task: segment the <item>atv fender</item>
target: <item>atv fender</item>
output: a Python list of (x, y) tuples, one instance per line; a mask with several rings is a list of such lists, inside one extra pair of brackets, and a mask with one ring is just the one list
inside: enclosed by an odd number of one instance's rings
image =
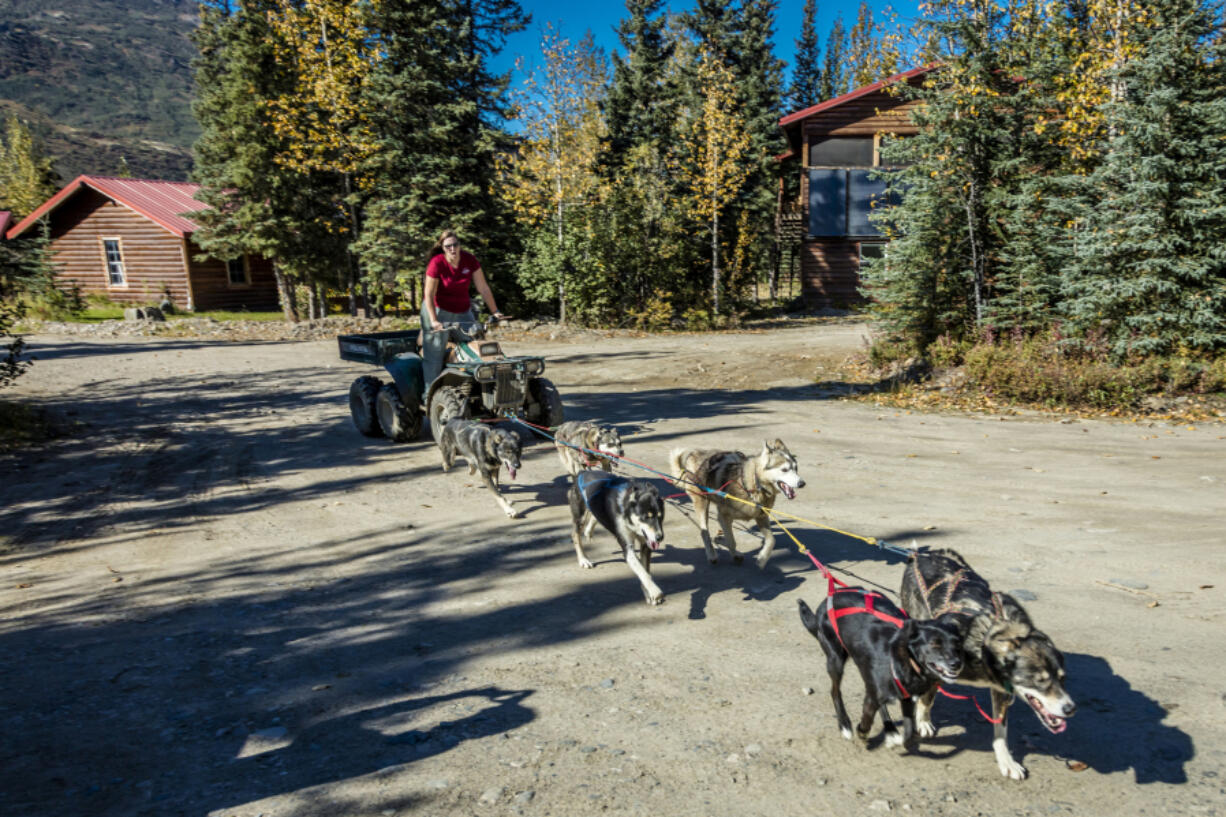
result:
[(394, 382), (405, 404), (420, 405), (424, 404), (424, 385), (423, 362), (420, 356), (412, 352), (404, 352), (397, 355), (384, 365)]

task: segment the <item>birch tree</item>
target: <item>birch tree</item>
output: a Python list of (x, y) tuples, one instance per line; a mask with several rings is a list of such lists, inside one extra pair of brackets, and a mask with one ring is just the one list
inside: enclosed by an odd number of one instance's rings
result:
[(738, 103), (733, 74), (716, 55), (704, 50), (697, 64), (698, 107), (693, 112), (688, 133), (683, 133), (682, 143), (687, 154), (680, 163), (679, 174), (689, 190), (684, 202), (691, 215), (710, 226), (711, 280), (712, 314), (721, 314), (720, 218), (752, 172), (751, 137), (746, 126), (746, 118)]

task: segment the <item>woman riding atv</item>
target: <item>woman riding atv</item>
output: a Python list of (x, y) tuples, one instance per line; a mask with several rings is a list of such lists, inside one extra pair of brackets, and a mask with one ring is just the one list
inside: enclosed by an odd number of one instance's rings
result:
[(456, 231), (448, 229), (443, 231), (432, 249), (432, 257), (427, 266), (421, 314), (423, 373), (426, 385), (434, 381), (445, 365), (448, 334), (443, 327), (443, 323), (472, 323), (476, 320), (471, 303), (470, 286), (474, 285), (495, 318), (500, 320), (506, 317), (499, 310), (480, 263), (475, 256), (462, 249)]

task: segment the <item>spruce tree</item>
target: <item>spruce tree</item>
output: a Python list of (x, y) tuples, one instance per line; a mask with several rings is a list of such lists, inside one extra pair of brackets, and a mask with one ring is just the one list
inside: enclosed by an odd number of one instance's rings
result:
[(678, 105), (678, 89), (667, 72), (667, 65), (673, 53), (673, 46), (665, 35), (666, 18), (661, 14), (664, 0), (627, 0), (626, 6), (630, 16), (620, 22), (617, 31), (624, 53), (614, 52), (612, 56), (612, 79), (603, 108), (608, 130), (605, 166), (614, 171), (626, 164), (628, 152), (637, 145), (652, 144), (659, 150), (669, 143)]
[(1155, 25), (1138, 27), (1139, 47), (1135, 56), (1121, 67), (1116, 78), (1124, 92), (1105, 109), (1109, 138), (1101, 164), (1089, 178), (1090, 196), (1075, 237), (1077, 265), (1065, 288), (1067, 315), (1084, 335), (1103, 335), (1115, 357), (1178, 352), (1210, 353), (1226, 349), (1226, 141), (1226, 50), (1219, 35), (1217, 9), (1194, 0), (1168, 0), (1143, 4)]
[(802, 16), (801, 36), (795, 41), (795, 55), (792, 70), (792, 81), (787, 94), (787, 106), (792, 111), (799, 111), (815, 105), (822, 101), (822, 90), (821, 51), (816, 29), (817, 7), (816, 0), (805, 0)]
[(846, 63), (847, 57), (847, 38), (841, 15), (837, 15), (832, 25), (827, 38), (823, 68), (821, 75), (821, 96), (824, 101), (848, 92), (849, 74)]
[[(502, 49), (507, 35), (523, 28), (528, 19), (514, 0), (449, 0), (444, 3), (404, 0), (373, 5), (369, 32), (380, 53), (362, 103), (370, 122), (373, 149), (361, 169), (366, 182), (363, 233), (356, 245), (369, 278), (386, 283), (395, 280), (404, 289), (413, 290), (422, 280), (428, 251), (443, 228), (458, 229), (467, 247), (479, 256), (492, 280), (498, 275), (497, 266), (514, 240), (511, 215), (503, 209), (501, 198), (493, 194), (497, 154), (511, 149), (504, 125), (509, 112), (507, 96), (508, 75), (494, 75), (488, 61)], [(504, 286), (511, 276), (503, 276), (497, 286)], [(509, 292), (502, 300), (513, 301)]]
[(193, 180), (202, 185), (196, 197), (209, 207), (192, 215), (201, 226), (192, 239), (214, 257), (225, 259), (251, 254), (273, 259), (287, 319), (296, 319), (291, 282), (338, 284), (334, 273), (345, 265), (344, 223), (332, 204), (341, 194), (337, 175), (288, 168), (277, 159), (286, 149), (285, 140), (275, 132), (268, 118), (268, 101), (292, 86), (293, 78), (275, 54), (266, 15), (272, 0), (242, 0), (201, 5), (201, 23), (193, 35), (200, 54), (193, 65), (196, 93), (193, 112), (201, 126), (201, 135), (194, 146)]

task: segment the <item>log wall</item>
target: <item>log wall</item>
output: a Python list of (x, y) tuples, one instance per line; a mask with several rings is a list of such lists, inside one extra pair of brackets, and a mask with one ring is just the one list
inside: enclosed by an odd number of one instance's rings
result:
[(190, 274), (195, 310), (275, 310), (280, 308), (275, 278), (271, 262), (263, 258), (249, 257), (247, 261), (249, 284), (230, 284), (226, 263), (217, 259), (196, 260), (203, 251), (189, 238), (186, 242), (186, 251), (190, 260)]
[[(181, 239), (145, 217), (89, 188), (84, 188), (53, 212), (51, 218), (51, 248), (57, 283), (69, 287), (76, 284), (84, 294), (100, 294), (122, 303), (157, 303), (167, 292), (178, 307), (188, 305), (188, 285)], [(112, 285), (109, 280), (102, 239), (119, 238), (126, 281), (121, 285)]]

